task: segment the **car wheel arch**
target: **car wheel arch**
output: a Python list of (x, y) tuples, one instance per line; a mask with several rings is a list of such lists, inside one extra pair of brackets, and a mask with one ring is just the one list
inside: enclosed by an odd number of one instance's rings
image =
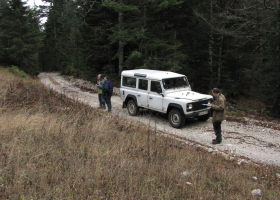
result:
[(168, 114), (173, 108), (177, 108), (181, 113), (183, 116), (184, 114), (184, 112), (182, 106), (178, 104), (174, 103), (170, 103), (168, 106), (167, 111)]
[(126, 100), (125, 98), (125, 102), (126, 106), (128, 102), (130, 99), (133, 99), (136, 105), (138, 106), (137, 98), (133, 95), (127, 95)]

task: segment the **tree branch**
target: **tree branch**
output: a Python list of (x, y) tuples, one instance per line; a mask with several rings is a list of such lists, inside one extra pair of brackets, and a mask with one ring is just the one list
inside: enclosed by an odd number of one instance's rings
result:
[(89, 10), (80, 18), (80, 21), (83, 17), (85, 22), (85, 18), (87, 14), (91, 11), (94, 4), (95, 3), (98, 1), (94, 0), (90, 6)]
[(277, 10), (274, 8), (268, 7), (266, 3), (266, 0), (263, 0), (264, 7), (267, 9), (272, 10)]

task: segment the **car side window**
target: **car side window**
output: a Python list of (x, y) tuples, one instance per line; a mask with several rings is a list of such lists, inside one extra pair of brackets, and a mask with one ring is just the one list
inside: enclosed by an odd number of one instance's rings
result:
[(159, 81), (151, 81), (151, 86), (150, 91), (153, 92), (161, 93), (162, 92), (161, 85)]
[(148, 80), (143, 79), (139, 79), (138, 89), (145, 90), (149, 89), (148, 88)]
[(129, 87), (136, 88), (136, 78), (128, 77), (123, 77), (122, 85), (125, 86)]

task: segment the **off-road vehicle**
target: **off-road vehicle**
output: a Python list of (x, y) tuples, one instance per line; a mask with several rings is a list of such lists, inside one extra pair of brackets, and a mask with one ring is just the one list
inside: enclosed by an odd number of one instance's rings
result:
[(172, 127), (177, 128), (181, 128), (185, 123), (185, 118), (196, 118), (199, 120), (206, 121), (210, 115), (210, 109), (209, 104), (213, 96), (198, 93), (191, 90), (191, 87), (185, 75), (167, 71), (163, 71), (143, 69), (139, 69), (135, 70), (126, 70), (121, 73), (121, 85), (120, 92), (123, 103), (123, 108), (127, 107), (129, 115), (134, 116), (138, 114), (139, 108), (154, 110), (168, 115), (168, 119)]

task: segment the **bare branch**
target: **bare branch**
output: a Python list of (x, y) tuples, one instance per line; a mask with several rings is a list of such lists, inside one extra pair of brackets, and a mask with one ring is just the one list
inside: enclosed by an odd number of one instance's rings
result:
[(80, 18), (80, 21), (83, 17), (85, 21), (85, 19), (86, 15), (91, 11), (94, 4), (94, 3), (98, 3), (96, 2), (98, 1), (94, 0), (90, 6), (89, 10)]
[(268, 7), (266, 3), (266, 0), (263, 0), (264, 7), (267, 9), (272, 10), (277, 10), (274, 8)]

